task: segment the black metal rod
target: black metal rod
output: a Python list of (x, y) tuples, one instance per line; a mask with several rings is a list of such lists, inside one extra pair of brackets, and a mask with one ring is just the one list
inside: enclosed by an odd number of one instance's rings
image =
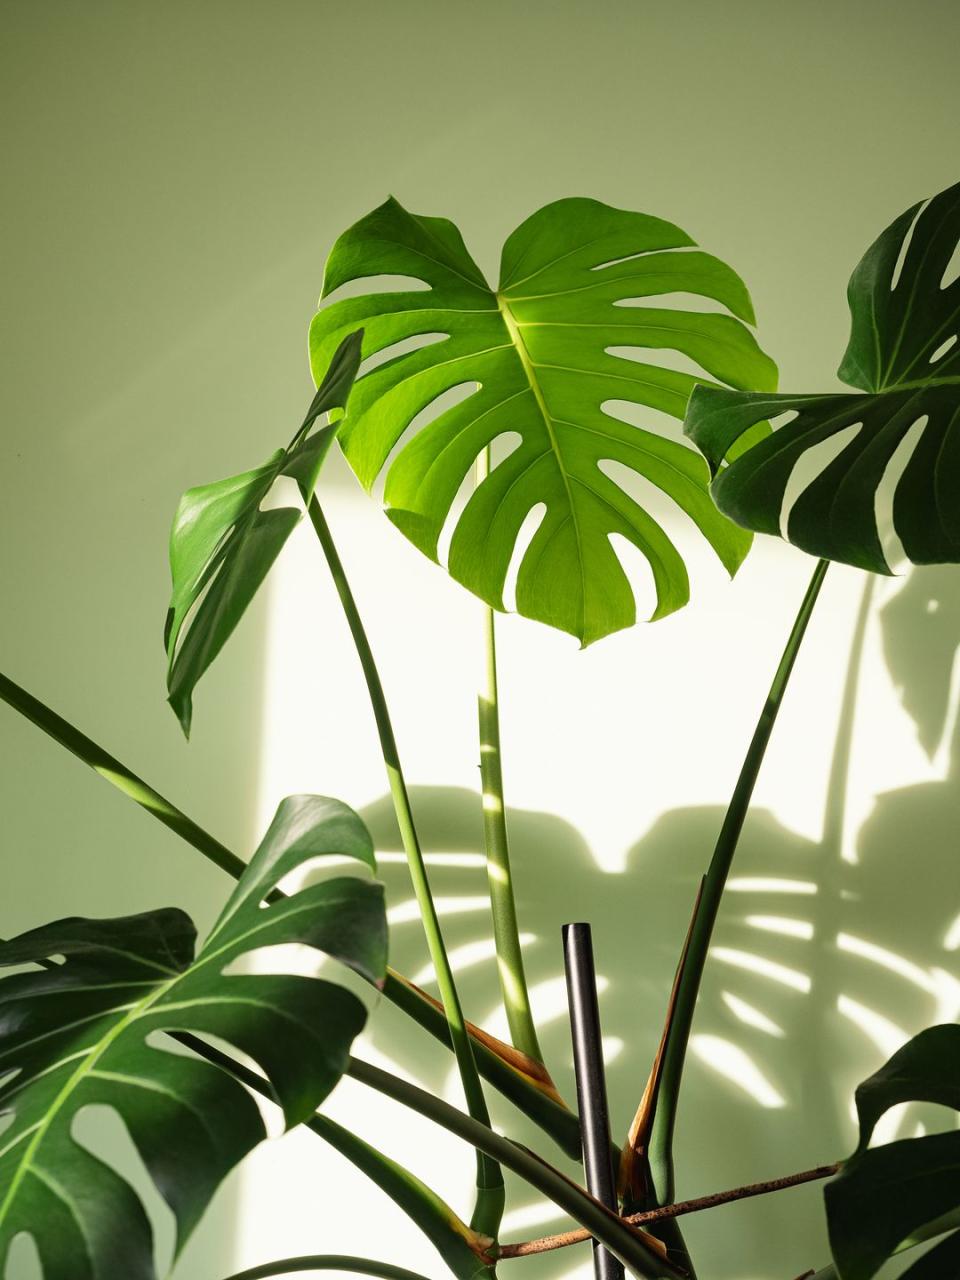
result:
[[(586, 1182), (587, 1188), (594, 1197), (614, 1212), (618, 1212), (615, 1176), (611, 1152), (610, 1128), (591, 930), (588, 923), (570, 923), (562, 928), (565, 969)], [(624, 1267), (615, 1257), (594, 1240), (593, 1253), (596, 1280), (624, 1280)]]

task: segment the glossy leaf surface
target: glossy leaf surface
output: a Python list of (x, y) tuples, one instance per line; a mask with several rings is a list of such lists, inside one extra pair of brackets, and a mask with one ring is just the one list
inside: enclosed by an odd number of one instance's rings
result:
[[(538, 507), (544, 514), (518, 565), (516, 599), (518, 612), (574, 634), (585, 644), (635, 622), (635, 597), (610, 540), (616, 534), (640, 550), (653, 572), (659, 618), (686, 603), (690, 590), (684, 562), (662, 525), (604, 469), (613, 463), (654, 486), (693, 520), (732, 574), (749, 549), (750, 538), (718, 514), (708, 496), (706, 471), (694, 452), (655, 424), (643, 429), (620, 419), (617, 405), (638, 406), (680, 419), (697, 376), (672, 366), (688, 364), (727, 385), (750, 390), (775, 386), (775, 368), (752, 338), (752, 307), (740, 277), (669, 222), (584, 199), (564, 199), (541, 209), (509, 236), (503, 248), (499, 286), (491, 289), (451, 221), (411, 214), (392, 198), (340, 236), (326, 264), (324, 297), (359, 279), (380, 275), (408, 277), (417, 287), (344, 298), (322, 308), (311, 326), (311, 357), (316, 374), (348, 331), (364, 326), (364, 357), (381, 357), (359, 377), (338, 439), (359, 479), (369, 488), (386, 468), (384, 497), (389, 517), (419, 549), (435, 560), (447, 516), (455, 520), (447, 566), (452, 576), (498, 610), (522, 525)], [(464, 509), (451, 516), (460, 489), (485, 449), (498, 441), (492, 470), (476, 487)], [(677, 293), (712, 301), (720, 310), (683, 310), (670, 303), (631, 305)]]
[[(915, 564), (960, 562), (960, 359), (960, 283), (952, 264), (960, 239), (960, 183), (898, 217), (867, 252), (850, 279), (851, 336), (838, 376), (865, 394), (758, 395), (701, 387), (691, 397), (684, 429), (707, 458), (715, 477), (711, 488), (719, 509), (746, 529), (783, 536), (810, 554), (887, 574), (903, 554)], [(789, 413), (794, 417), (723, 465), (755, 423)]]
[(302, 513), (294, 507), (260, 508), (279, 476), (294, 477), (308, 494), (312, 492), (337, 427), (316, 424), (321, 415), (345, 407), (359, 363), (361, 334), (348, 334), (337, 347), (304, 420), (289, 446), (276, 452), (262, 467), (220, 481), (188, 490), (181, 499), (171, 532), (170, 551), (172, 594), (164, 635), (168, 658), (167, 688), (170, 701), (186, 734), (191, 730), (193, 689), (219, 653), (261, 585)]
[[(869, 1280), (898, 1248), (960, 1204), (960, 1130), (892, 1142), (872, 1149), (867, 1146), (877, 1122), (890, 1107), (908, 1101), (925, 1101), (960, 1110), (960, 1025), (949, 1024), (928, 1029), (906, 1044), (885, 1066), (858, 1088), (856, 1098), (860, 1127), (859, 1149), (825, 1190), (831, 1245), (840, 1280)], [(938, 1274), (922, 1268), (934, 1265), (923, 1259), (916, 1264), (918, 1276)], [(951, 1256), (957, 1246), (946, 1242), (943, 1256)]]
[(152, 1233), (142, 1205), (128, 1182), (76, 1140), (71, 1129), (79, 1110), (98, 1103), (118, 1111), (150, 1175), (175, 1215), (179, 1250), (223, 1178), (265, 1134), (257, 1108), (243, 1087), (200, 1058), (168, 1051), (148, 1038), (161, 1030), (214, 1036), (252, 1058), (268, 1077), (289, 1126), (307, 1119), (345, 1071), (352, 1042), (365, 1022), (364, 1005), (337, 982), (285, 972), (230, 971), (258, 949), (297, 943), (324, 952), (377, 984), (385, 976), (386, 928), (381, 886), (366, 876), (340, 875), (264, 906), (264, 900), (281, 878), (310, 859), (337, 855), (374, 865), (370, 839), (358, 816), (338, 802), (308, 795), (286, 799), (199, 954), (194, 956), (195, 930), (188, 916), (175, 908), (109, 920), (67, 919), (40, 927), (0, 946), (0, 966), (63, 960), (46, 968), (15, 973), (0, 980), (0, 1112), (13, 1118), (0, 1133), (0, 1274), (12, 1239), (22, 1231), (34, 1237), (46, 1280), (154, 1280)]
[(930, 1250), (903, 1273), (901, 1280), (946, 1280), (960, 1275), (960, 1233), (955, 1233)]

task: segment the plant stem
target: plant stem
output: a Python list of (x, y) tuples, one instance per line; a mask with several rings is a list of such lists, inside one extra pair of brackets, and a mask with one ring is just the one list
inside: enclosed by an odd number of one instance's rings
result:
[(245, 863), (115, 757), (6, 676), (0, 673), (0, 698), (165, 825), (200, 852), (209, 860), (236, 879), (247, 869)]
[[(830, 1164), (773, 1180), (744, 1186), (698, 1198), (666, 1205), (659, 1208), (627, 1215), (623, 1221), (636, 1225), (645, 1225), (705, 1210), (744, 1199), (772, 1193), (812, 1181), (832, 1177), (839, 1171), (840, 1164)], [(579, 1229), (520, 1243), (501, 1246), (499, 1258), (505, 1260), (551, 1251), (582, 1242), (590, 1238), (589, 1232)]]
[(802, 602), (755, 729), (712, 856), (691, 930), (689, 949), (677, 990), (675, 1012), (665, 1048), (660, 1092), (652, 1127), (650, 1149), (651, 1169), (659, 1205), (675, 1199), (673, 1144), (682, 1072), (697, 998), (723, 891), (778, 712), (829, 563), (822, 559), (817, 565)]
[[(513, 1046), (542, 1064), (543, 1056), (531, 1010), (522, 954), (510, 861), (503, 787), (494, 609), (483, 605), (484, 642), (484, 682), (478, 695), (478, 711), (480, 738), (480, 764), (487, 875), (501, 991)], [(477, 465), (478, 482), (485, 476), (487, 463)]]
[[(511, 1061), (508, 1053), (489, 1047), (494, 1040), (468, 1023), (478, 1067), (485, 1079), (549, 1135), (568, 1158), (579, 1162), (582, 1157), (579, 1119), (542, 1076), (533, 1076), (521, 1062)], [(384, 996), (450, 1049), (449, 1028), (442, 1014), (431, 999), (395, 971), (388, 969), (383, 989)]]
[[(652, 1280), (677, 1275), (674, 1269), (646, 1246), (643, 1236), (534, 1153), (501, 1135), (427, 1091), (373, 1065), (351, 1057), (346, 1075), (432, 1120), (513, 1171), (563, 1209), (619, 1256), (635, 1273)], [(223, 1069), (262, 1096), (276, 1102), (267, 1080), (221, 1051), (189, 1033), (174, 1033), (174, 1038)], [(316, 1115), (306, 1122), (307, 1127), (327, 1138), (329, 1130), (339, 1131), (375, 1157), (379, 1167), (389, 1159), (322, 1115)], [(491, 1254), (482, 1260), (475, 1246), (474, 1255), (488, 1268), (494, 1261), (497, 1251), (491, 1238), (485, 1237)], [(461, 1232), (476, 1243), (479, 1231), (461, 1225)], [(362, 1164), (350, 1154), (355, 1163)]]
[[(492, 1271), (493, 1261), (484, 1251), (493, 1241), (467, 1227), (448, 1204), (411, 1172), (327, 1116), (316, 1114), (305, 1122), (307, 1128), (323, 1139), (375, 1183), (420, 1229), (437, 1249), (458, 1280), (478, 1280)], [(279, 1105), (271, 1087), (263, 1076), (238, 1062), (230, 1055), (190, 1033), (170, 1032), (173, 1038), (274, 1104)]]
[(561, 1173), (528, 1149), (497, 1133), (419, 1087), (370, 1064), (351, 1059), (347, 1075), (432, 1119), (498, 1161), (583, 1224), (589, 1236), (594, 1236), (636, 1273), (642, 1276), (658, 1277), (676, 1275), (675, 1269), (650, 1248), (641, 1236), (616, 1215)]
[[(489, 1126), (489, 1114), (432, 894), (411, 808), (396, 741), (380, 677), (358, 609), (328, 525), (317, 498), (301, 489), (308, 513), (326, 559), (360, 660), (379, 736), (388, 783), (432, 961), (469, 1112), (479, 1123)], [(472, 1224), (475, 1229), (496, 1239), (505, 1199), (502, 1175), (496, 1161), (480, 1150), (477, 1155), (477, 1202)]]
[[(247, 864), (97, 743), (4, 675), (0, 674), (0, 698), (127, 796), (133, 800), (233, 878), (239, 880)], [(473, 1044), (480, 1072), (499, 1090), (555, 1140), (564, 1152), (575, 1159), (579, 1157), (579, 1124), (576, 1115), (549, 1096), (544, 1090), (482, 1043)], [(382, 994), (449, 1049), (451, 1042), (446, 1018), (423, 993), (394, 970), (388, 969)]]
[(377, 1277), (381, 1280), (427, 1280), (422, 1275), (395, 1265), (350, 1255), (305, 1255), (283, 1259), (253, 1267), (233, 1275), (228, 1280), (266, 1280), (270, 1277), (285, 1276), (293, 1272), (331, 1270)]

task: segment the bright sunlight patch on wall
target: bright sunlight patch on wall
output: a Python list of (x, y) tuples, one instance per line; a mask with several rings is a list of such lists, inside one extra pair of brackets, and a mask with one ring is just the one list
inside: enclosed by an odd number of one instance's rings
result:
[[(866, 630), (849, 768), (832, 765), (863, 574), (835, 565), (829, 572), (761, 777), (720, 920), (691, 1045), (679, 1156), (684, 1190), (697, 1195), (742, 1181), (776, 1161), (835, 1159), (853, 1145), (846, 1105), (854, 1085), (901, 1040), (937, 1017), (957, 1017), (957, 900), (935, 902), (920, 870), (910, 874), (908, 891), (932, 896), (909, 913), (897, 911), (902, 834), (925, 805), (927, 852), (915, 842), (910, 856), (935, 859), (926, 878), (933, 887), (960, 801), (949, 779), (954, 762), (952, 716), (931, 747), (923, 672), (910, 670), (911, 652), (921, 661), (930, 623), (951, 612), (916, 589), (916, 608), (886, 609), (911, 581), (878, 582)], [(572, 639), (512, 616), (498, 624), (506, 794), (528, 977), (548, 1060), (564, 1094), (574, 1097), (558, 932), (564, 920), (590, 919), (596, 938), (615, 1142), (624, 1135), (649, 1065), (694, 891), (813, 563), (788, 546), (760, 538), (734, 585), (693, 542), (683, 545), (701, 589), (688, 609), (652, 626), (641, 625), (580, 652)], [(467, 1016), (504, 1036), (485, 896), (478, 790), (475, 693), (480, 667), (480, 606), (406, 543), (344, 474), (324, 502), (381, 669)], [(375, 834), (391, 912), (392, 964), (431, 990), (432, 973), (388, 802), (374, 728), (358, 666), (321, 556), (307, 527), (299, 528), (271, 580), (260, 805), (262, 824), (283, 795), (302, 790), (333, 794), (359, 809)], [(295, 1133), (258, 1151), (244, 1174), (237, 1266), (310, 1250), (365, 1252), (437, 1275), (441, 1262), (402, 1214), (346, 1163), (310, 1134)], [(443, 1131), (347, 1080), (325, 1109), (437, 1187), (467, 1217), (471, 1208), (472, 1154)], [(461, 1103), (456, 1075), (428, 1037), (382, 1003), (358, 1053)], [(563, 1216), (512, 1181), (504, 1236), (513, 1240), (563, 1228)], [(495, 1111), (497, 1126), (554, 1159), (555, 1150), (506, 1105)], [(810, 1118), (805, 1091), (814, 1077), (824, 1094), (824, 1119)], [(770, 1230), (762, 1209), (740, 1207), (739, 1229)], [(589, 1252), (566, 1254), (563, 1275), (588, 1276)], [(839, 831), (825, 841), (822, 823), (829, 793)]]

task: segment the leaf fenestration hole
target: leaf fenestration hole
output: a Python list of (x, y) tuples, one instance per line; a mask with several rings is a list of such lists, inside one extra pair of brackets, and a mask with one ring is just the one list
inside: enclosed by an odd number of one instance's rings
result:
[(518, 532), (505, 579), (502, 596), (505, 610), (509, 612), (517, 612), (516, 591), (520, 566), (535, 535), (546, 514), (547, 508), (546, 503), (541, 502), (534, 505), (526, 515)]
[(918, 220), (929, 204), (929, 199), (920, 205), (904, 237), (891, 278), (890, 288), (891, 292), (895, 290), (900, 280), (905, 262)]
[(19, 1232), (11, 1239), (4, 1276), (9, 1280), (44, 1280), (38, 1247), (33, 1236), (26, 1232)]
[[(645, 347), (634, 345), (605, 347), (605, 354), (634, 363), (654, 363), (658, 369), (666, 369), (676, 372), (688, 374), (699, 382), (703, 382), (706, 370), (691, 357), (671, 347)], [(656, 359), (650, 359), (653, 352)]]
[(804, 492), (859, 434), (863, 426), (861, 421), (842, 428), (828, 438), (809, 448), (802, 453), (795, 464), (785, 489), (780, 515), (780, 532), (782, 537), (789, 542), (789, 521), (793, 508)]
[[(438, 542), (438, 562), (445, 567), (448, 565), (450, 547), (455, 530), (464, 509), (476, 486), (476, 468), (472, 465), (464, 476), (445, 518)], [(522, 436), (516, 432), (505, 432), (495, 438), (489, 445), (491, 460), (490, 470), (494, 469), (522, 444)], [(473, 383), (460, 386), (477, 388), (478, 384)], [(465, 399), (467, 395), (462, 395), (458, 399)]]
[(614, 532), (607, 535), (610, 544), (628, 581), (636, 605), (638, 621), (650, 619), (657, 608), (657, 593), (652, 568), (646, 556), (635, 544), (622, 534)]
[(492, 470), (502, 464), (523, 442), (523, 436), (517, 431), (506, 431), (495, 437), (489, 446)]
[[(653, 518), (674, 544), (690, 571), (708, 574), (715, 561), (708, 544), (693, 519), (673, 496), (660, 488), (656, 483), (621, 462), (605, 458), (598, 461), (598, 469)], [(655, 607), (655, 589), (652, 571), (644, 553), (626, 538), (616, 535), (617, 541), (611, 541), (633, 589), (638, 609), (638, 618), (649, 617)], [(706, 492), (707, 468), (703, 464), (702, 486)], [(648, 611), (647, 603), (653, 601)]]
[[(466, 400), (480, 389), (480, 384), (475, 381), (468, 381), (453, 385), (440, 393), (423, 406), (410, 420), (388, 454), (372, 491), (375, 497), (382, 501), (385, 482), (397, 458), (409, 442), (428, 424)], [(468, 469), (465, 479), (472, 476), (472, 469)]]
[(874, 512), (883, 555), (891, 569), (902, 568), (907, 559), (900, 537), (894, 525), (894, 502), (896, 490), (922, 435), (929, 418), (925, 414), (911, 424), (888, 462), (875, 494)]
[(952, 254), (946, 266), (940, 282), (940, 289), (944, 290), (950, 287), (960, 276), (960, 239), (955, 246)]
[(411, 336), (390, 344), (365, 357), (359, 368), (358, 379), (396, 358), (449, 339), (449, 333), (433, 331)]
[(359, 276), (344, 283), (325, 297), (322, 304), (324, 308), (336, 301), (371, 294), (384, 294), (408, 292), (429, 292), (432, 288), (427, 282), (415, 276), (395, 275), (379, 275), (377, 276)]
[(221, 971), (222, 977), (277, 976), (293, 976), (323, 980), (350, 989), (369, 1009), (376, 1001), (376, 995), (367, 983), (362, 980), (343, 962), (321, 950), (302, 943), (281, 943), (256, 948), (232, 959)]
[(114, 1106), (97, 1103), (80, 1107), (72, 1118), (70, 1133), (74, 1142), (85, 1151), (111, 1168), (134, 1188), (146, 1211), (153, 1231), (154, 1253), (158, 1275), (166, 1275), (172, 1265), (176, 1231), (173, 1212), (156, 1187), (132, 1138), (121, 1110)]
[[(21, 1073), (22, 1069), (19, 1065), (0, 1071), (0, 1091), (4, 1088), (16, 1078)], [(8, 1118), (6, 1115), (0, 1116), (0, 1129)]]
[(950, 351), (958, 341), (958, 334), (953, 334), (942, 343), (936, 349), (929, 358), (929, 363), (934, 364)]
[(612, 399), (603, 401), (600, 406), (602, 412), (615, 420), (681, 444), (692, 452), (696, 453), (682, 435), (682, 420), (662, 410), (630, 401)]
[(695, 251), (699, 247), (695, 244), (670, 245), (666, 244), (657, 246), (621, 257), (615, 258), (598, 263), (589, 269), (593, 271), (600, 271), (644, 258), (654, 253), (671, 252), (681, 253)]
[(709, 295), (680, 290), (667, 293), (658, 292), (647, 296), (626, 297), (614, 301), (612, 305), (619, 308), (650, 308), (654, 310), (675, 310), (708, 314), (728, 315), (726, 308)]
[[(361, 879), (368, 879), (372, 876), (369, 866), (355, 857), (333, 854), (320, 854), (309, 858), (281, 877), (274, 887), (290, 897), (303, 889), (330, 879), (351, 876)], [(265, 899), (259, 905), (264, 908), (270, 905)]]

